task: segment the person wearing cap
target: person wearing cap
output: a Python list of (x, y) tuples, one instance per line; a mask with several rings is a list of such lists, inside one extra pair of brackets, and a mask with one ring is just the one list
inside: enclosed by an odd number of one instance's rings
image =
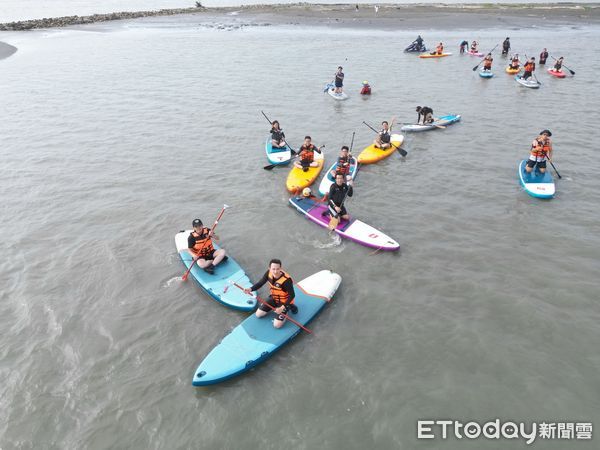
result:
[(552, 143), (550, 138), (553, 134), (547, 129), (540, 132), (539, 136), (534, 139), (532, 143), (529, 159), (527, 162), (525, 169), (527, 173), (531, 173), (536, 166), (540, 173), (544, 173), (546, 170), (546, 160), (552, 160)]
[(330, 171), (331, 176), (335, 179), (336, 174), (340, 173), (345, 177), (349, 177), (350, 168), (351, 162), (351, 157), (349, 153), (349, 148), (346, 146), (342, 146), (341, 148), (339, 157), (338, 157), (336, 166)]
[(343, 70), (342, 66), (339, 66), (335, 74), (334, 73), (335, 93), (337, 94), (342, 94), (344, 76), (345, 76), (342, 70)]
[(197, 264), (206, 272), (210, 274), (214, 274), (214, 268), (220, 263), (228, 259), (224, 249), (215, 249), (212, 243), (212, 239), (218, 240), (218, 236), (213, 234), (211, 229), (204, 227), (200, 219), (193, 219), (193, 230), (188, 237), (188, 250), (193, 257), (197, 260)]
[(290, 311), (295, 314), (299, 311), (294, 302), (295, 296), (294, 285), (293, 281), (289, 274), (282, 270), (282, 264), (280, 259), (271, 259), (269, 263), (269, 267), (261, 279), (249, 288), (243, 290), (248, 294), (261, 288), (264, 284), (269, 283), (270, 290), (270, 294), (266, 302), (270, 307), (261, 302), (255, 314), (259, 318), (265, 317), (272, 310), (276, 315), (272, 325), (276, 328), (281, 328), (285, 323), (287, 311)]
[(360, 92), (361, 95), (371, 95), (371, 88), (368, 82), (366, 80), (362, 82), (362, 86), (363, 86)]
[(502, 55), (508, 55), (509, 52), (511, 47), (509, 37), (507, 37), (504, 41), (502, 45), (503, 47), (502, 51)]
[[(417, 124), (426, 124), (431, 123), (434, 121), (432, 108), (431, 108), (427, 106), (420, 107), (422, 106), (417, 106), (416, 111), (418, 114)], [(421, 116), (422, 118), (422, 123), (421, 120)]]
[(525, 80), (526, 80), (531, 77), (533, 73), (535, 70), (535, 57), (531, 57), (524, 65), (524, 72), (521, 78)]

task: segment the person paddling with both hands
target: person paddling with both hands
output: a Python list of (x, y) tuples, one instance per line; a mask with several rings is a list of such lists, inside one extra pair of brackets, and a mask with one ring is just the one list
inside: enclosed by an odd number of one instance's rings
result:
[(487, 72), (491, 71), (492, 68), (493, 58), (491, 53), (488, 53), (485, 57), (483, 61), (483, 66), (482, 70)]
[(188, 238), (188, 250), (193, 257), (197, 260), (197, 264), (206, 272), (210, 274), (214, 274), (214, 268), (220, 263), (228, 259), (224, 249), (215, 250), (212, 243), (212, 239), (218, 240), (218, 236), (213, 234), (211, 229), (204, 227), (200, 219), (193, 219), (193, 229)]
[(285, 323), (287, 311), (290, 311), (295, 314), (299, 311), (294, 302), (295, 294), (293, 281), (289, 274), (282, 270), (282, 264), (280, 259), (272, 259), (269, 263), (269, 268), (262, 278), (249, 288), (245, 288), (244, 292), (249, 295), (253, 292), (261, 288), (264, 284), (268, 283), (270, 288), (270, 294), (265, 305), (262, 301), (255, 314), (259, 318), (265, 317), (270, 311), (274, 311), (276, 315), (272, 325), (276, 328), (281, 328)]
[(306, 172), (311, 167), (318, 167), (318, 163), (314, 161), (314, 152), (321, 153), (321, 150), (311, 143), (311, 136), (305, 136), (304, 142), (302, 146), (299, 150), (299, 161), (295, 161), (294, 164), (295, 167), (301, 169)]
[(529, 79), (532, 75), (535, 70), (535, 57), (531, 57), (524, 65), (524, 72), (521, 78), (525, 80)]
[(533, 140), (530, 153), (529, 159), (526, 164), (525, 171), (530, 174), (536, 166), (540, 173), (545, 173), (546, 169), (546, 160), (552, 161), (552, 152), (553, 152), (551, 139), (552, 133), (547, 129), (540, 132), (540, 135)]

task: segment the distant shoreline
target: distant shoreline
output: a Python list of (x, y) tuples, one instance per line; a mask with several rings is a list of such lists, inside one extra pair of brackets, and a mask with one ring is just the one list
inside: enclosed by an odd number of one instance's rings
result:
[(53, 28), (112, 21), (153, 17), (183, 15), (190, 15), (203, 21), (235, 20), (262, 21), (267, 25), (289, 24), (294, 25), (320, 25), (354, 27), (375, 27), (379, 29), (424, 27), (439, 28), (446, 26), (462, 27), (481, 26), (527, 26), (528, 21), (539, 20), (550, 21), (549, 25), (560, 23), (595, 24), (600, 23), (600, 3), (587, 4), (565, 3), (531, 4), (459, 4), (455, 5), (441, 4), (390, 4), (380, 5), (377, 13), (373, 5), (361, 4), (357, 11), (354, 4), (340, 4), (332, 5), (300, 3), (281, 5), (249, 5), (238, 7), (198, 7), (131, 12), (118, 12), (85, 16), (69, 16), (19, 21), (0, 24), (0, 31), (23, 31), (35, 29)]

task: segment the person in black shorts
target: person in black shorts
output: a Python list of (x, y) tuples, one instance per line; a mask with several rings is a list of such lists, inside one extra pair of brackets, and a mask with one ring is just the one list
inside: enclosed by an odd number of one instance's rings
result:
[(343, 70), (342, 66), (339, 66), (336, 73), (334, 75), (335, 79), (334, 84), (335, 82), (335, 93), (337, 94), (342, 94), (344, 76), (345, 76), (342, 70)]
[(200, 219), (193, 219), (193, 230), (188, 237), (188, 250), (192, 256), (197, 260), (197, 264), (206, 272), (210, 274), (214, 274), (214, 268), (220, 263), (228, 259), (224, 249), (215, 250), (211, 239), (218, 240), (218, 236), (213, 234), (210, 228), (204, 227)]
[(352, 197), (353, 195), (353, 183), (351, 179), (346, 184), (344, 174), (338, 173), (335, 178), (335, 182), (330, 187), (328, 195), (328, 207), (330, 216), (334, 218), (348, 220), (349, 216), (344, 205), (345, 196)]
[(243, 290), (248, 294), (261, 288), (265, 283), (269, 283), (270, 289), (270, 294), (266, 302), (270, 307), (261, 302), (255, 314), (259, 318), (265, 317), (272, 310), (276, 315), (272, 325), (276, 328), (281, 328), (285, 323), (287, 311), (290, 311), (295, 314), (299, 311), (294, 303), (295, 293), (292, 278), (285, 272), (281, 268), (282, 264), (279, 259), (272, 259), (269, 263), (269, 268), (260, 280), (249, 288)]

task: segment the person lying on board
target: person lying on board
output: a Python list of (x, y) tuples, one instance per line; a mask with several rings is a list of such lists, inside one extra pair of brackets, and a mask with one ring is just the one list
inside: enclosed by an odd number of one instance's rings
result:
[(201, 219), (194, 219), (192, 224), (193, 230), (188, 237), (188, 252), (195, 258), (197, 258), (197, 264), (206, 272), (210, 274), (214, 274), (214, 267), (223, 261), (228, 259), (224, 249), (215, 250), (212, 243), (212, 239), (218, 240), (218, 236), (213, 234), (211, 229), (204, 227)]

